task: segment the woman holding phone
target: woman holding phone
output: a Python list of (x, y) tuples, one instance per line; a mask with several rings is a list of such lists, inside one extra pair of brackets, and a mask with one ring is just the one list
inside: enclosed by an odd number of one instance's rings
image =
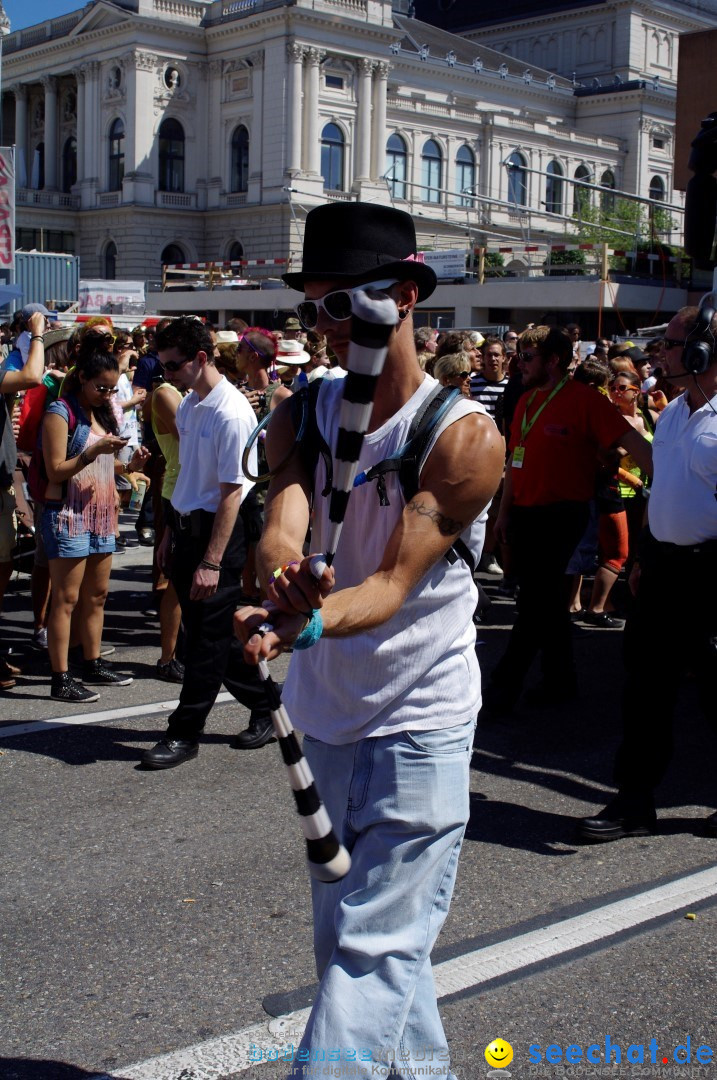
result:
[[(51, 697), (65, 702), (84, 703), (97, 700), (99, 695), (84, 684), (127, 685), (133, 680), (114, 671), (100, 656), (104, 609), (115, 545), (116, 473), (139, 471), (149, 454), (140, 447), (125, 465), (116, 456), (127, 441), (119, 437), (116, 418), (110, 403), (116, 391), (119, 374), (117, 358), (87, 337), (72, 371), (65, 379), (61, 397), (48, 407), (43, 424), (42, 441), (44, 462), (48, 480), (41, 528), (49, 562), (53, 599), (48, 622), (48, 648), (52, 672)], [(68, 672), (68, 652), (72, 614), (76, 607), (83, 651), (82, 682), (73, 679)]]

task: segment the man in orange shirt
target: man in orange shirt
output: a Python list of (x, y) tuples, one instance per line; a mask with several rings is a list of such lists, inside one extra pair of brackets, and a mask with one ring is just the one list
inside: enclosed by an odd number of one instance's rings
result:
[(543, 681), (531, 695), (533, 704), (553, 704), (576, 696), (577, 686), (573, 662), (565, 567), (587, 525), (589, 500), (593, 498), (598, 452), (620, 446), (632, 454), (644, 470), (651, 473), (650, 446), (605, 398), (568, 377), (573, 354), (572, 340), (565, 331), (540, 325), (520, 335), (518, 355), (524, 390), (513, 419), (503, 495), (494, 529), (498, 540), (511, 544), (519, 587), (518, 613), (505, 654), (494, 671), (492, 681), (483, 698), (487, 710), (496, 714), (510, 712), (522, 691), (523, 683), (536, 654), (541, 653)]

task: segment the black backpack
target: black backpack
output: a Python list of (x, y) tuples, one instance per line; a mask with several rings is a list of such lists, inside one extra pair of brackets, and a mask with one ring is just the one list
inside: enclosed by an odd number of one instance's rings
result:
[[(386, 484), (386, 474), (398, 471), (398, 478), (407, 504), (419, 490), (421, 462), (437, 425), (463, 396), (457, 388), (439, 386), (431, 393), (413, 418), (405, 442), (395, 453), (356, 477), (354, 487), (376, 480), (380, 507), (390, 505)], [(301, 388), (290, 400), (292, 420), (300, 456), (308, 477), (313, 481), (319, 457), (323, 457), (326, 474), (326, 483), (322, 492), (322, 497), (329, 497), (333, 480), (333, 464), (331, 450), (320, 432), (316, 418), (316, 407), (322, 381), (318, 379)], [(460, 536), (447, 551), (445, 557), (452, 565), (458, 557), (463, 558), (473, 574), (476, 563), (470, 550)]]

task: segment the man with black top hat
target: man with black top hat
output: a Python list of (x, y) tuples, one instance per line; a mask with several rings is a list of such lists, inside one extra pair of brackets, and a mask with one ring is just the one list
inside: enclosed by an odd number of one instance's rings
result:
[[(623, 740), (614, 766), (618, 793), (597, 816), (581, 820), (578, 836), (589, 843), (651, 834), (656, 829), (655, 790), (668, 768), (673, 752), (673, 717), (677, 695), (689, 672), (693, 676), (703, 713), (715, 727), (717, 674), (717, 318), (711, 293), (699, 307), (683, 307), (668, 324), (660, 364), (664, 377), (688, 388), (668, 404), (658, 418), (652, 446), (654, 473), (647, 509), (648, 525), (642, 534), (638, 560), (630, 581), (637, 595), (625, 630), (625, 654), (629, 661), (623, 695)], [(634, 657), (639, 654), (661, 659), (657, 691), (646, 702), (644, 674), (634, 666)], [(717, 837), (717, 811), (706, 818), (705, 831)]]
[[(406, 501), (396, 472), (386, 473), (387, 505), (381, 505), (372, 483), (357, 488), (350, 499), (334, 565), (316, 582), (301, 551), (313, 504), (312, 551), (325, 551), (329, 528), (325, 461), (311, 471), (306, 454), (293, 451), (295, 435), (288, 401), (276, 409), (267, 440), (268, 465), (286, 462), (270, 484), (257, 564), (267, 590), (269, 609), (242, 609), (234, 621), (250, 662), (273, 657), (294, 642), (312, 613), (313, 646), (293, 653), (283, 696), (289, 713), (304, 736), (304, 752), (337, 833), (351, 853), (352, 866), (345, 879), (333, 884), (312, 881), (315, 955), (321, 982), (291, 1076), (319, 1076), (328, 1050), (342, 1057), (336, 1075), (374, 1076), (377, 1069), (413, 1076), (419, 1061), (440, 1061), (445, 1075), (451, 1076), (430, 963), (431, 949), (447, 913), (468, 812), (468, 772), (480, 685), (472, 618), (477, 596), (468, 559), (453, 550), (460, 537), (475, 559), (480, 555), (487, 508), (500, 478), (505, 448), (494, 424), (480, 405), (463, 396), (439, 423), (420, 466), (418, 491)], [(396, 300), (399, 318), (390, 340), (359, 462), (360, 470), (386, 459), (403, 445), (412, 420), (439, 385), (419, 367), (414, 344), (413, 308), (436, 288), (435, 273), (418, 258), (413, 220), (402, 211), (373, 204), (322, 205), (307, 215), (302, 270), (283, 279), (306, 294), (298, 312), (304, 326), (324, 335), (343, 368), (347, 367), (353, 295), (372, 284)], [(343, 380), (323, 381), (315, 408), (317, 427), (335, 455)], [(261, 636), (255, 630), (268, 618), (274, 629)]]

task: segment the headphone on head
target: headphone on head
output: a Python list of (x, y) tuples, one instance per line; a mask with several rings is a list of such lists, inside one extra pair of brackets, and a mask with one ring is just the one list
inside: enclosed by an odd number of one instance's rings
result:
[(711, 324), (715, 316), (715, 310), (711, 303), (712, 294), (708, 294), (701, 302), (695, 327), (687, 335), (682, 355), (682, 365), (687, 373), (693, 376), (703, 374), (716, 358), (717, 342)]

